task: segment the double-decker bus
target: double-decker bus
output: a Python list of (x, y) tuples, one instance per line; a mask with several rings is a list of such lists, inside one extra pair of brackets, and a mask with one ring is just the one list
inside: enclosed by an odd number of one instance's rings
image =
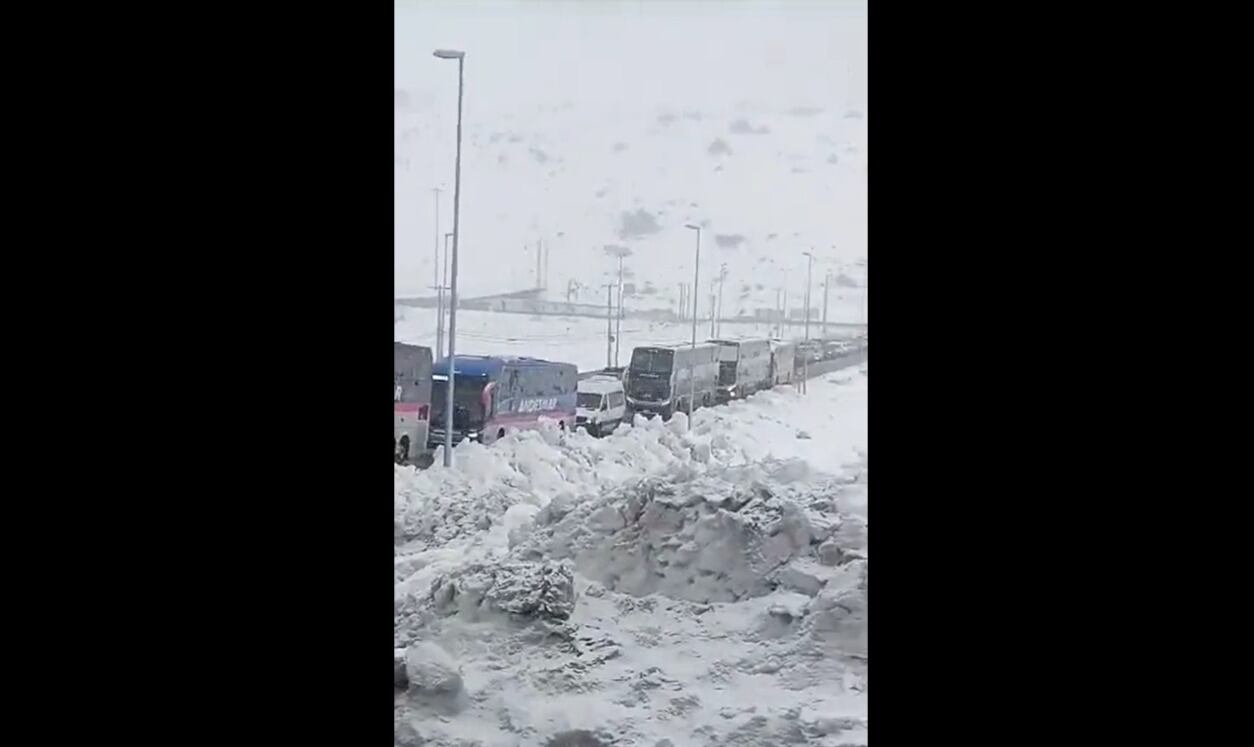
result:
[(639, 346), (635, 348), (625, 377), (628, 409), (648, 416), (657, 415), (668, 418), (676, 411), (688, 412), (691, 404), (693, 409), (714, 404), (719, 372), (719, 345), (702, 341), (694, 347), (686, 343), (662, 346)]

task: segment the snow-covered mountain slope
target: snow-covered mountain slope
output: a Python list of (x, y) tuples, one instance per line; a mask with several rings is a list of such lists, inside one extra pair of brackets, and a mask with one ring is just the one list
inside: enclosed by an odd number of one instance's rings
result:
[(710, 281), (725, 263), (724, 313), (775, 306), (776, 288), (788, 287), (792, 308), (801, 304), (808, 248), (825, 260), (814, 267), (815, 298), (827, 270), (862, 278), (851, 262), (867, 254), (866, 7), (789, 3), (687, 4), (681, 3), (515, 4), (398, 4), (396, 26), (395, 179), (396, 293), (428, 295), (435, 238), (433, 187), (443, 187), (439, 232), (451, 231), (458, 65), (430, 56), (436, 46), (462, 48), (466, 56), (462, 174), (460, 282), (464, 297), (535, 286), (535, 244), (542, 238), (549, 250), (548, 288), (561, 299), (572, 277), (586, 287), (577, 300), (597, 303), (616, 262), (603, 252), (606, 245), (627, 246), (633, 253), (625, 264), (638, 288), (651, 282), (655, 295), (628, 303), (672, 307), (679, 282), (692, 283), (695, 236), (683, 224), (702, 224), (700, 306), (706, 308)]
[(682, 413), (670, 422), (640, 422), (603, 440), (553, 431), (520, 433), (488, 447), (468, 443), (458, 447), (456, 470), (395, 468), (395, 642), (397, 653), (396, 744), (652, 747), (667, 745), (865, 744), (867, 740), (867, 368), (838, 372), (811, 382), (807, 396), (783, 388), (695, 414), (690, 431)]

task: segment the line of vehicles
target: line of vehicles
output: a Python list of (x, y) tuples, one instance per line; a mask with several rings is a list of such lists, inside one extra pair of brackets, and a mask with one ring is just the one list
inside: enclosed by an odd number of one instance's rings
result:
[[(759, 391), (800, 381), (807, 364), (838, 357), (865, 343), (865, 335), (856, 341), (819, 340), (795, 341), (759, 338), (727, 339), (635, 347), (627, 368), (605, 370), (581, 377), (574, 364), (525, 357), (460, 355), (455, 358), (452, 439), (455, 445), (467, 439), (487, 445), (519, 430), (536, 428), (548, 421), (563, 430), (580, 428), (597, 437), (607, 435), (637, 414), (668, 419), (676, 412), (686, 412), (747, 397)], [(449, 360), (434, 361), (429, 347), (395, 342), (394, 347), (394, 458), (397, 463), (428, 464), (433, 450), (445, 441)]]

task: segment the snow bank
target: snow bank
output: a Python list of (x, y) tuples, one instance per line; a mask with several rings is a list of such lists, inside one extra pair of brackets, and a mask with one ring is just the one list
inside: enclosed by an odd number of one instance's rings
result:
[(551, 431), (517, 434), (488, 447), (469, 444), (457, 448), (458, 470), (396, 468), (396, 649), (435, 660), (432, 645), (456, 661), (460, 690), (437, 705), (412, 683), (397, 699), (397, 743), (509, 745), (579, 744), (694, 745), (801, 743), (828, 745), (865, 743), (867, 547), (866, 375), (843, 371), (810, 383), (808, 396), (784, 389), (695, 414), (691, 429), (685, 419), (641, 421), (602, 440)]

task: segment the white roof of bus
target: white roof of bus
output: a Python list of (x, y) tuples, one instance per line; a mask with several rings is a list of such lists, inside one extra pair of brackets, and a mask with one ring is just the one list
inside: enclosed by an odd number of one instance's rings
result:
[[(661, 343), (653, 345), (641, 345), (635, 346), (636, 349), (643, 348), (668, 349), (684, 349), (692, 347), (691, 341), (683, 341), (674, 343)], [(695, 343), (697, 348), (715, 346), (719, 343), (700, 340)]]

